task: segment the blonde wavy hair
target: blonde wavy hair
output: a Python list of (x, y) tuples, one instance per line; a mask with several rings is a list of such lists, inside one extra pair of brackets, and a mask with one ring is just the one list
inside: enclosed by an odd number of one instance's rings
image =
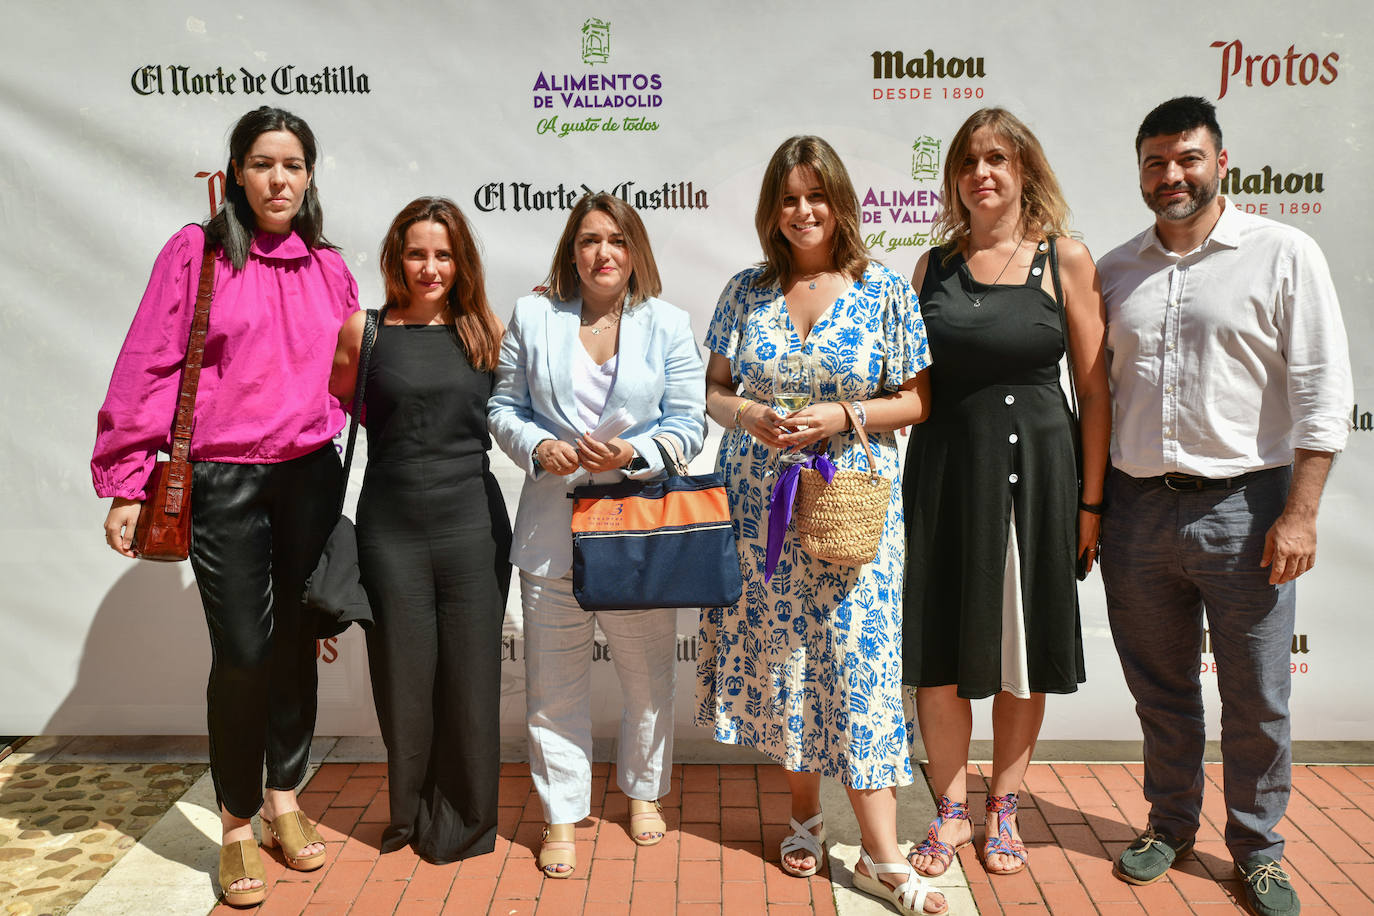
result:
[(944, 207), (932, 227), (932, 237), (946, 244), (953, 243), (948, 255), (966, 251), (970, 232), (970, 213), (959, 196), (958, 182), (975, 133), (984, 127), (1011, 147), (1012, 162), (1022, 182), (1021, 208), (1022, 231), (1032, 239), (1069, 235), (1070, 211), (1061, 191), (1060, 185), (1039, 141), (1027, 126), (1013, 114), (1002, 108), (985, 108), (977, 111), (964, 122), (952, 140), (944, 164), (942, 190)]

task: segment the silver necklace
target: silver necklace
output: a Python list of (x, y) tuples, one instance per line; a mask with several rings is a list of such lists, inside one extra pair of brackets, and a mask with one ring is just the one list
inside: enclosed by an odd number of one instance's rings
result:
[[(829, 271), (822, 271), (815, 274), (813, 274), (809, 280), (808, 287), (811, 291), (817, 289), (817, 281), (823, 276), (831, 272)], [(803, 276), (798, 279), (803, 282), (808, 280), (807, 276)]]
[[(599, 335), (604, 331), (614, 328), (620, 321), (624, 310), (616, 313), (612, 322), (603, 327), (591, 327), (591, 334), (595, 336)], [(585, 328), (592, 325), (596, 322), (586, 322), (585, 319), (582, 323)], [(595, 320), (600, 322), (600, 317)]]
[[(1019, 251), (1027, 233), (1023, 230), (1023, 235), (1018, 241), (1003, 267), (991, 284), (988, 284), (989, 287), (995, 287), (1009, 265)], [(976, 297), (966, 291), (966, 295), (972, 302), (975, 308), (980, 307), (984, 298), (986, 297), (987, 291), (980, 296)], [(965, 263), (970, 281), (973, 280), (971, 269), (967, 263), (967, 259), (965, 259)]]

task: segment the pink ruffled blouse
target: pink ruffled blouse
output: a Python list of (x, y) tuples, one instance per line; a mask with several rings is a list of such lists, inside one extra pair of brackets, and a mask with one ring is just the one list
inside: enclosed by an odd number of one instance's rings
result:
[[(357, 286), (338, 251), (310, 248), (295, 234), (258, 233), (243, 269), (236, 272), (222, 252), (217, 259), (203, 369), (200, 377), (191, 445), (191, 460), (237, 463), (274, 463), (305, 455), (331, 440), (345, 422), (345, 412), (327, 388), (339, 327), (358, 307)], [(97, 433), (91, 466), (94, 488), (100, 496), (141, 499), (158, 451), (168, 449), (204, 250), (204, 230), (193, 224), (176, 233), (162, 249), (114, 368), (107, 396), (98, 414)]]

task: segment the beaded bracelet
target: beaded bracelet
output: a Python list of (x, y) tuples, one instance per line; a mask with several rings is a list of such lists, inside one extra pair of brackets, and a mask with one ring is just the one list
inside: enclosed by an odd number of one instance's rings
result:
[(1088, 513), (1100, 516), (1103, 515), (1104, 503), (1100, 502), (1095, 504), (1089, 504), (1080, 500), (1079, 505), (1079, 509)]
[(750, 403), (749, 399), (746, 398), (741, 400), (734, 413), (732, 428), (738, 429), (741, 425), (741, 420), (743, 412)]

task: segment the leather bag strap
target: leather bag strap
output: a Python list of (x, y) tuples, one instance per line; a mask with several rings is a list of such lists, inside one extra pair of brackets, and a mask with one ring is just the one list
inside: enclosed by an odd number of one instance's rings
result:
[(379, 324), (379, 310), (367, 309), (360, 348), (349, 430), (345, 452), (337, 516), (342, 516), (346, 495), (348, 482), (366, 390), (367, 371)]
[(668, 436), (656, 436), (652, 438), (662, 458), (665, 473), (669, 476), (685, 476), (688, 472), (688, 465), (675, 439)]
[(848, 418), (850, 427), (854, 430), (858, 439), (863, 446), (868, 463), (870, 477), (875, 480), (879, 478), (874, 459), (867, 434), (856, 413), (849, 401), (839, 401), (840, 404)]
[(173, 429), (171, 458), (164, 482), (166, 493), (166, 514), (174, 515), (180, 514), (190, 483), (190, 445), (194, 424), (194, 412), (200, 373), (202, 368), (210, 308), (213, 295), (215, 252), (213, 244), (207, 236), (202, 258), (202, 265), (193, 318), (181, 380)]

